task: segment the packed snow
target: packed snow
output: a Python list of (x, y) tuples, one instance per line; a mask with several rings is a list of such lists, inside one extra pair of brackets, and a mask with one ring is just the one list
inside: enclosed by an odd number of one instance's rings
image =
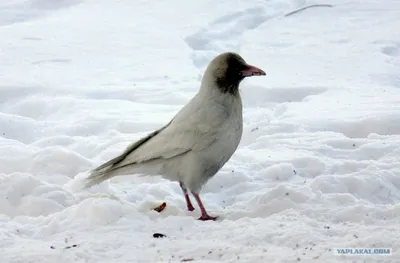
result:
[[(0, 2), (0, 263), (157, 262), (400, 262), (400, 2), (396, 0), (336, 0), (241, 0), (200, 1), (88, 0), (9, 0)], [(267, 77), (246, 79), (241, 86), (244, 109), (244, 133), (240, 146), (232, 158), (204, 188), (201, 195), (210, 215), (220, 215), (218, 222), (199, 221), (199, 208), (192, 212), (186, 211), (185, 200), (178, 184), (158, 177), (131, 175), (116, 178), (84, 191), (80, 186), (88, 171), (120, 153), (127, 145), (166, 123), (197, 92), (204, 69), (213, 57), (225, 51), (238, 52), (247, 62), (266, 70)], [(335, 248), (392, 248), (392, 255), (335, 255)], [(152, 210), (164, 202), (168, 205), (161, 213)], [(315, 4), (319, 5), (296, 12), (290, 12)], [(154, 233), (164, 234), (164, 238), (153, 238)]]

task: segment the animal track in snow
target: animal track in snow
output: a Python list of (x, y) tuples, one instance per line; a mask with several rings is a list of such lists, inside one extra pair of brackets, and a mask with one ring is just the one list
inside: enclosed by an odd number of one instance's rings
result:
[(218, 41), (218, 38), (223, 40), (226, 38), (231, 38), (242, 34), (246, 30), (255, 28), (266, 20), (265, 11), (261, 8), (249, 8), (249, 9), (224, 16), (217, 19), (213, 22), (206, 28), (195, 34), (186, 38), (186, 42), (192, 49), (197, 50), (205, 50), (213, 48), (212, 41)]
[(400, 56), (400, 43), (394, 43), (393, 45), (389, 45), (382, 48), (381, 47), (381, 52), (386, 55), (389, 56), (395, 57)]
[(193, 62), (196, 67), (202, 69), (217, 52), (223, 52), (227, 50), (238, 51), (239, 47), (238, 40), (241, 35), (248, 30), (254, 29), (272, 17), (273, 15), (268, 14), (263, 7), (253, 7), (248, 9), (223, 16), (211, 22), (208, 26), (194, 34), (187, 37), (185, 40), (189, 47), (193, 49), (194, 53), (192, 56)]

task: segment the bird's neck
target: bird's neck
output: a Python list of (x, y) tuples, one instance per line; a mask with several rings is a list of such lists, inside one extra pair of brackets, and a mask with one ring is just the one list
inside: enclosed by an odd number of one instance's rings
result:
[(226, 96), (230, 97), (232, 96), (236, 97), (240, 99), (239, 87), (239, 83), (234, 84), (217, 82), (219, 81), (212, 79), (203, 79), (202, 84), (201, 82), (200, 92), (207, 94), (210, 96)]
[(229, 108), (234, 111), (238, 111), (241, 112), (242, 110), (242, 101), (239, 90), (238, 89), (236, 93), (225, 92), (219, 87), (214, 83), (203, 83), (201, 86), (200, 90), (197, 95), (197, 97), (202, 99), (203, 100), (205, 99), (224, 106), (224, 107)]

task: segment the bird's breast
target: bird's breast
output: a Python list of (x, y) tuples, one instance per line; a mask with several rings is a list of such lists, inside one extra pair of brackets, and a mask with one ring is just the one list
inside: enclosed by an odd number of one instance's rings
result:
[(236, 104), (229, 104), (228, 107), (225, 107), (225, 116), (224, 120), (220, 123), (216, 137), (211, 149), (215, 156), (213, 157), (218, 158), (218, 156), (226, 161), (231, 157), (236, 150), (240, 142), (242, 136), (243, 128), (243, 123), (241, 101)]

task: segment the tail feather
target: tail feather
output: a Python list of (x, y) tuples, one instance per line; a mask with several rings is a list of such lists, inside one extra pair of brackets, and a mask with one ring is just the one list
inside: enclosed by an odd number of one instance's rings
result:
[[(85, 188), (89, 188), (93, 186), (101, 183), (106, 180), (110, 179), (116, 176), (133, 174), (138, 173), (140, 173), (143, 169), (143, 167), (139, 165), (132, 163), (134, 164), (130, 164), (122, 166), (118, 166), (111, 164), (107, 166), (103, 165), (102, 166), (101, 168), (99, 167), (91, 171), (90, 175), (85, 179), (86, 183), (85, 184)], [(148, 166), (144, 165), (144, 169)]]
[[(128, 156), (140, 147), (144, 145), (148, 141), (158, 134), (168, 126), (171, 122), (163, 127), (151, 133), (137, 141), (125, 149), (125, 151), (120, 155), (104, 163), (98, 167), (94, 169), (86, 180), (85, 189), (100, 183), (115, 176), (132, 173), (133, 172), (132, 168), (142, 165), (135, 162), (132, 162), (128, 164), (118, 165)], [(151, 163), (152, 160), (149, 160), (145, 163)]]
[(102, 182), (111, 178), (115, 176), (112, 172), (112, 169), (109, 169), (112, 167), (107, 167), (107, 168), (100, 170), (93, 170), (89, 176), (85, 179), (85, 188), (89, 188), (95, 185), (102, 183)]

